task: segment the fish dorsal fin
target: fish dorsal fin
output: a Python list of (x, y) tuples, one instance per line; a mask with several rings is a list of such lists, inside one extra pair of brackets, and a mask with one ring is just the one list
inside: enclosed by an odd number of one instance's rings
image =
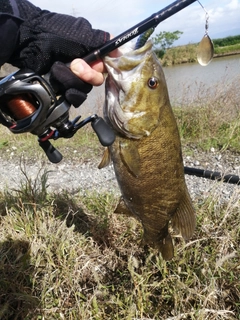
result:
[(101, 161), (98, 166), (98, 169), (101, 169), (109, 165), (111, 160), (111, 157), (109, 148), (107, 148), (109, 147), (105, 148), (103, 156)]
[(140, 170), (140, 157), (137, 146), (133, 143), (130, 141), (125, 141), (120, 141), (119, 144), (120, 155), (122, 160), (124, 164), (127, 168), (128, 170), (133, 176), (138, 177)]
[(132, 213), (131, 212), (126, 205), (124, 201), (123, 197), (120, 197), (119, 203), (118, 204), (114, 212), (114, 213), (118, 214), (122, 214), (130, 216), (132, 216)]
[(173, 227), (176, 231), (180, 232), (182, 236), (185, 240), (189, 239), (193, 234), (196, 224), (195, 210), (194, 209), (187, 189), (186, 189), (182, 198), (181, 202), (172, 219), (172, 223)]

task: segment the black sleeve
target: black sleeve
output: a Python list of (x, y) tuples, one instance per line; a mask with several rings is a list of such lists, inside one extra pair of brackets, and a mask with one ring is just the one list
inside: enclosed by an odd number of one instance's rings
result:
[(1, 47), (0, 52), (0, 66), (9, 60), (17, 45), (19, 33), (20, 25), (22, 23), (22, 19), (20, 19), (19, 14), (18, 8), (16, 2), (11, 5), (10, 1), (1, 0), (0, 3), (0, 43)]
[(16, 38), (13, 52), (6, 62), (8, 62), (17, 67), (21, 68), (26, 67), (40, 73), (47, 73), (55, 61), (70, 62), (72, 59), (83, 56), (104, 44), (110, 38), (110, 34), (101, 30), (93, 29), (90, 23), (85, 19), (80, 17), (76, 18), (72, 16), (50, 12), (36, 7), (27, 0), (0, 0), (0, 2), (9, 3), (17, 3), (19, 12), (19, 18), (24, 20), (17, 24), (18, 29), (15, 33)]

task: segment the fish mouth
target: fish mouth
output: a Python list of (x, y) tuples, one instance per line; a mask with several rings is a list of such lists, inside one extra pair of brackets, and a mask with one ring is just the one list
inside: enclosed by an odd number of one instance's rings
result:
[(134, 50), (132, 50), (128, 52), (122, 56), (118, 57), (111, 57), (107, 56), (105, 57), (104, 62), (108, 72), (114, 79), (117, 83), (121, 83), (121, 82), (126, 80), (134, 73), (138, 71), (139, 70), (136, 69), (141, 68), (141, 64), (146, 60), (146, 56), (151, 54), (151, 50), (153, 45), (151, 41), (148, 41), (144, 46), (138, 49)]
[[(138, 101), (139, 91), (136, 86), (133, 92), (133, 84), (138, 82), (140, 76), (144, 71), (145, 64), (152, 55), (152, 42), (148, 41), (144, 46), (136, 50), (133, 50), (117, 58), (105, 57), (104, 62), (108, 72), (108, 76), (106, 80), (106, 99), (104, 111), (104, 116), (111, 124), (116, 131), (129, 138), (139, 139), (150, 134), (148, 130), (146, 130), (142, 127), (138, 130), (133, 130), (129, 128), (129, 122), (135, 120), (143, 118), (146, 114), (145, 110), (132, 107), (137, 105)], [(128, 93), (132, 92), (132, 94)]]

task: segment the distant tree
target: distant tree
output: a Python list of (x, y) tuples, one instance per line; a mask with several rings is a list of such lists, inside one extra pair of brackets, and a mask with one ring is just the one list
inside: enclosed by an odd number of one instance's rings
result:
[(161, 32), (154, 37), (152, 39), (154, 44), (156, 48), (155, 50), (157, 54), (160, 58), (162, 58), (166, 51), (168, 49), (172, 47), (173, 43), (179, 39), (181, 34), (183, 34), (184, 33), (178, 30), (177, 31), (171, 32), (169, 32), (165, 31)]

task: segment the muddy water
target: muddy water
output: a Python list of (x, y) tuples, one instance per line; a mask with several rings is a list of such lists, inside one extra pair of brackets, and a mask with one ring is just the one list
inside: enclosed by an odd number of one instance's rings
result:
[(164, 68), (165, 75), (168, 85), (169, 92), (172, 104), (176, 104), (186, 100), (194, 100), (195, 97), (200, 97), (210, 90), (218, 86), (222, 86), (223, 91), (225, 87), (225, 89), (235, 81), (240, 81), (240, 55), (226, 57), (213, 59), (212, 61), (208, 66), (204, 67), (196, 63), (178, 65)]

